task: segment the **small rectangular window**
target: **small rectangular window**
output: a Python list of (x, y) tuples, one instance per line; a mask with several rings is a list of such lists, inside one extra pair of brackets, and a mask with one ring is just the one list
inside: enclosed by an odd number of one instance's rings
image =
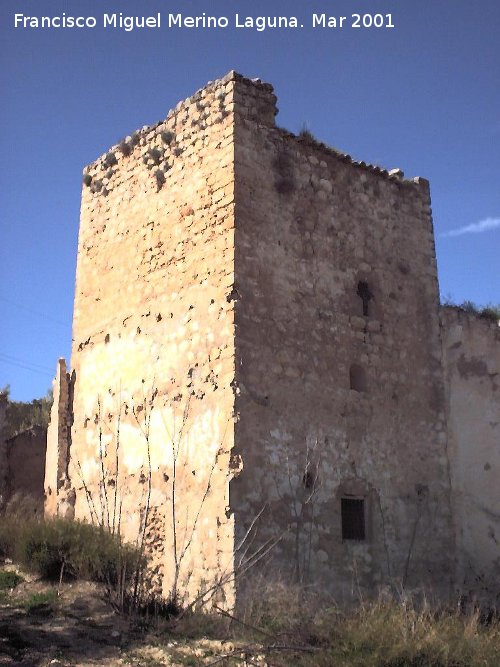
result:
[(342, 540), (365, 540), (365, 504), (364, 499), (356, 498), (341, 498)]

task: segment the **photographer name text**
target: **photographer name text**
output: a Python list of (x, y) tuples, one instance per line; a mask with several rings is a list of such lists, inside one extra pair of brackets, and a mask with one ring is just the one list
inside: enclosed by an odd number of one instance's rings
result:
[(199, 15), (186, 15), (181, 13), (155, 14), (147, 16), (132, 16), (121, 13), (105, 13), (101, 16), (74, 16), (65, 14), (50, 16), (31, 16), (20, 13), (14, 13), (14, 27), (18, 29), (44, 30), (77, 29), (94, 29), (98, 27), (129, 32), (136, 30), (159, 29), (200, 29), (204, 30), (237, 29), (245, 29), (260, 32), (268, 30), (295, 30), (307, 27), (318, 29), (390, 29), (395, 27), (392, 14), (372, 13), (354, 13), (347, 16), (335, 16), (324, 13), (313, 13), (305, 20), (296, 16), (247, 16), (237, 13), (231, 16), (216, 16), (203, 13)]

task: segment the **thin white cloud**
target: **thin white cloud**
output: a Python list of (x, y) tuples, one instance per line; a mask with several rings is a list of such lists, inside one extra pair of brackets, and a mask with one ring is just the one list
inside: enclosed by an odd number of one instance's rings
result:
[(474, 223), (451, 230), (440, 235), (443, 237), (454, 237), (466, 234), (477, 234), (486, 232), (500, 227), (500, 217), (493, 218), (489, 217), (482, 220), (476, 223)]

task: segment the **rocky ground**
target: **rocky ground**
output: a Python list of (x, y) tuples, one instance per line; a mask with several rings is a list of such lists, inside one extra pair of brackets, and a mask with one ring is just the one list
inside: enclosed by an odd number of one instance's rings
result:
[(107, 600), (103, 586), (85, 581), (65, 582), (59, 586), (19, 570), (11, 563), (0, 567), (0, 666), (15, 665), (22, 667), (111, 667), (131, 666), (152, 667), (331, 667), (335, 665), (346, 667), (498, 667), (500, 663), (500, 619), (493, 609), (486, 614), (476, 605), (469, 610), (432, 608), (426, 604), (413, 604), (409, 596), (398, 600), (381, 598), (348, 611), (324, 607), (320, 597), (293, 596), (294, 588), (277, 582), (248, 601), (254, 605), (252, 614), (238, 618), (215, 608), (210, 614), (197, 612), (172, 619), (132, 617), (117, 612)]
[[(59, 591), (57, 585), (50, 585), (22, 572), (23, 581), (12, 589), (0, 591), (0, 665), (16, 665), (24, 667), (114, 667), (131, 665), (148, 667), (228, 664), (223, 656), (235, 651), (231, 642), (182, 638), (165, 628), (153, 630), (116, 612), (106, 601), (103, 588), (94, 583), (84, 582), (63, 583)], [(14, 566), (7, 565), (0, 570), (15, 571)], [(239, 664), (246, 663), (240, 659)]]

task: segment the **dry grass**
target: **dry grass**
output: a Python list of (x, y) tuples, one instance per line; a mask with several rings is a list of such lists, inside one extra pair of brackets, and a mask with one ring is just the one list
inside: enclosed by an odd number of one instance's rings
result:
[[(483, 616), (478, 609), (445, 608), (432, 605), (421, 595), (414, 597), (401, 593), (393, 596), (386, 595), (375, 601), (360, 601), (356, 607), (346, 610), (316, 592), (282, 582), (269, 583), (254, 575), (246, 591), (246, 605), (231, 613), (215, 608), (211, 613), (187, 612), (173, 618), (169, 614), (153, 613), (151, 618), (143, 619), (145, 636), (154, 636), (164, 652), (175, 658), (176, 664), (225, 665), (251, 664), (269, 667), (423, 667), (498, 667), (500, 663), (500, 617), (492, 613)], [(123, 545), (101, 530), (79, 523), (60, 520), (44, 521), (34, 518), (22, 521), (15, 515), (4, 515), (0, 520), (0, 553), (16, 558), (30, 570), (44, 575), (60, 573), (62, 562), (74, 576), (88, 576), (101, 581), (116, 578), (116, 570), (123, 561)], [(32, 605), (35, 610), (53, 609), (49, 601), (36, 598)]]
[[(463, 614), (459, 609), (437, 609), (421, 599), (417, 602), (405, 596), (361, 603), (349, 611), (343, 610), (318, 595), (287, 584), (262, 584), (249, 591), (247, 608), (233, 613), (215, 609), (211, 613), (192, 612), (167, 620), (158, 616), (138, 625), (139, 617), (113, 614), (102, 599), (102, 585), (62, 584), (61, 594), (57, 597), (56, 588), (26, 575), (27, 580), (12, 591), (7, 591), (6, 615), (12, 607), (25, 609), (18, 631), (35, 636), (41, 617), (45, 618), (44, 633), (52, 622), (57, 635), (62, 624), (74, 623), (67, 631), (77, 633), (84, 618), (91, 616), (89, 627), (98, 627), (107, 613), (102, 632), (109, 636), (108, 621), (120, 624), (119, 633), (128, 649), (130, 660), (124, 661), (124, 652), (110, 647), (108, 656), (94, 661), (96, 646), (94, 640), (78, 648), (80, 658), (63, 664), (90, 664), (79, 660), (84, 656), (92, 656), (92, 664), (113, 667), (125, 664), (158, 666), (163, 665), (181, 665), (233, 667), (243, 664), (266, 667), (498, 667), (500, 663), (500, 621), (492, 616), (488, 624), (484, 623), (478, 609)], [(36, 647), (41, 655), (51, 657), (58, 638), (54, 633)], [(75, 621), (75, 613), (84, 615)], [(95, 641), (103, 641), (102, 633)]]
[[(232, 618), (220, 614), (196, 615), (183, 620), (175, 630), (177, 637), (205, 637), (229, 640), (234, 647), (217, 665), (240, 665), (242, 653), (255, 658), (247, 664), (272, 665), (276, 667), (403, 667), (498, 667), (500, 663), (500, 620), (497, 616), (488, 625), (481, 622), (479, 610), (463, 613), (458, 609), (436, 609), (425, 601), (416, 602), (406, 596), (361, 603), (351, 611), (343, 611), (316, 595), (286, 584), (275, 584), (255, 590), (249, 597), (247, 607)], [(209, 659), (198, 664), (211, 664)], [(198, 626), (199, 632), (192, 632)]]

